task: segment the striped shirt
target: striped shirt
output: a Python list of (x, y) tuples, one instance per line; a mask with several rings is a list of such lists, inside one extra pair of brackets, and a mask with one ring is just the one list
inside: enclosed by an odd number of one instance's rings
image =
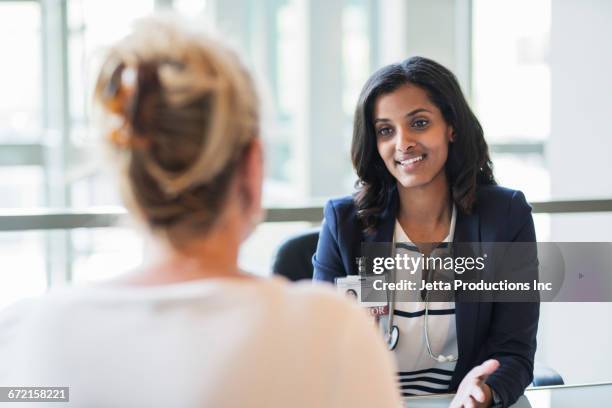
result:
[[(394, 324), (398, 326), (400, 334), (398, 344), (394, 351), (398, 366), (398, 383), (403, 397), (447, 392), (457, 362), (448, 362), (440, 363), (429, 356), (425, 339), (425, 303), (416, 291), (413, 299), (401, 299), (410, 301), (395, 302)], [(429, 341), (433, 355), (458, 356), (457, 339), (455, 321), (455, 302), (430, 302), (427, 321)], [(402, 254), (406, 253), (410, 256), (420, 256), (418, 252), (397, 220), (394, 235), (394, 244), (403, 243), (407, 245), (396, 246), (396, 253)], [(407, 279), (421, 281), (422, 271), (418, 268), (412, 277), (402, 276), (411, 273), (406, 270), (398, 270), (396, 280)], [(452, 242), (456, 217), (456, 209), (453, 205), (450, 229), (449, 233), (443, 242)]]

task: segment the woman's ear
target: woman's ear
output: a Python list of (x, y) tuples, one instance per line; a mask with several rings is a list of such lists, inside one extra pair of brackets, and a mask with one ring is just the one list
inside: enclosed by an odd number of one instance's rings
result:
[(242, 164), (242, 172), (241, 176), (242, 194), (244, 198), (244, 208), (245, 214), (249, 219), (249, 228), (245, 235), (245, 239), (258, 223), (262, 220), (264, 215), (261, 203), (262, 199), (264, 172), (264, 162), (262, 140), (258, 137), (254, 137), (250, 144), (245, 152)]
[(450, 143), (453, 143), (455, 140), (455, 132), (453, 127), (452, 126), (448, 126), (447, 131), (447, 138)]

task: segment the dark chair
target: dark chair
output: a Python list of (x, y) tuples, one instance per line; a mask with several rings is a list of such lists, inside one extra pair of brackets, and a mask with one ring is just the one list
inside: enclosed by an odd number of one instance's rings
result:
[(534, 362), (534, 378), (531, 387), (549, 386), (556, 385), (564, 385), (564, 382), (560, 374), (550, 367), (542, 363)]
[[(316, 228), (291, 237), (281, 244), (277, 251), (273, 265), (273, 274), (287, 277), (290, 281), (307, 280), (312, 279), (313, 275), (312, 257), (316, 250), (320, 228)], [(534, 367), (534, 377), (531, 387), (558, 385), (563, 385), (564, 382), (560, 374), (547, 365), (535, 362)]]
[(289, 238), (281, 244), (276, 253), (272, 268), (273, 274), (283, 276), (292, 281), (305, 280), (303, 279), (312, 280), (313, 274), (312, 257), (316, 250), (319, 234), (319, 227)]

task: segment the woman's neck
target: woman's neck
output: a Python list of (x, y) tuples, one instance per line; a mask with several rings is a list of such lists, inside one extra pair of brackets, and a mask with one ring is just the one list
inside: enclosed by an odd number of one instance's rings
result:
[(422, 242), (436, 242), (444, 231), (448, 232), (451, 220), (452, 210), (450, 204), (450, 194), (448, 184), (445, 173), (441, 172), (438, 176), (424, 186), (409, 188), (405, 188), (398, 184), (399, 205), (397, 218), (408, 235), (411, 231), (414, 237)]
[(150, 260), (137, 270), (127, 273), (108, 283), (118, 285), (143, 286), (152, 286), (184, 282), (209, 278), (243, 278), (250, 277), (239, 270), (238, 263), (238, 254), (240, 242), (239, 234), (234, 233), (231, 228), (215, 228), (204, 237), (195, 239), (186, 244), (177, 250), (159, 238), (154, 238), (148, 244), (147, 253), (153, 254)]

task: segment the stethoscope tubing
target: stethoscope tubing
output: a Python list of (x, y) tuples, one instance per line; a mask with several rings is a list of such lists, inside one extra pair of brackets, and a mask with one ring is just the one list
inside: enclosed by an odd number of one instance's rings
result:
[[(389, 291), (387, 286), (386, 292), (388, 311), (387, 309), (388, 317), (386, 338), (389, 351), (393, 351), (396, 347), (399, 341), (399, 328), (394, 324), (395, 306), (395, 295), (394, 291)], [(436, 356), (432, 351), (428, 333), (429, 299), (429, 291), (426, 291), (425, 295), (424, 328), (424, 334), (427, 351), (429, 356), (433, 359), (439, 362), (452, 362), (457, 361), (458, 358), (452, 355), (446, 356), (440, 354)], [(393, 277), (391, 282), (396, 283), (395, 270), (389, 272)], [(452, 255), (452, 245), (451, 247), (451, 257)]]

